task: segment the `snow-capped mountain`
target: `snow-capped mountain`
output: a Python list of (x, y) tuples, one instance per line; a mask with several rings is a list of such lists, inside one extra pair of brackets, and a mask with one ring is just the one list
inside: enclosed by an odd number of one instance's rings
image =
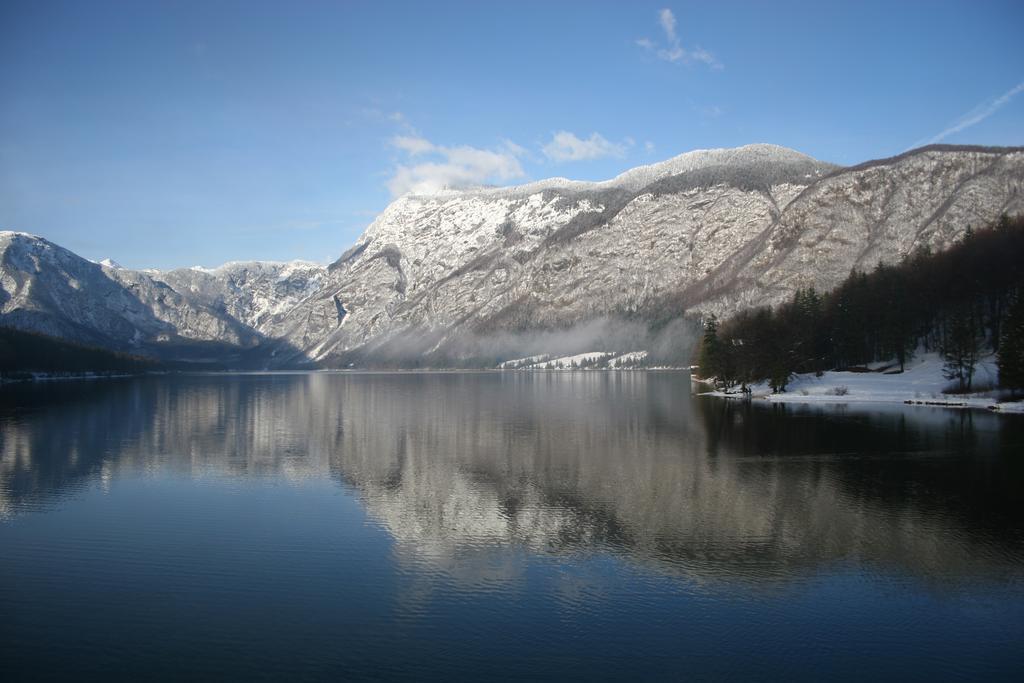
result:
[[(601, 320), (660, 321), (691, 311), (725, 314), (746, 306), (778, 303), (802, 285), (828, 290), (854, 269), (896, 260), (920, 246), (945, 248), (971, 225), (984, 225), (1002, 214), (1024, 213), (1024, 149), (934, 146), (844, 169), (774, 145), (752, 145), (740, 148), (695, 151), (597, 183), (552, 179), (515, 187), (449, 190), (433, 195), (406, 195), (393, 202), (340, 258), (328, 267), (307, 263), (232, 263), (213, 270), (131, 271), (110, 263), (94, 264), (42, 239), (19, 233), (0, 233), (0, 323), (115, 347), (156, 348), (175, 342), (206, 342), (273, 353), (275, 363), (310, 361), (336, 366), (386, 357), (411, 360), (432, 352), (454, 357), (590, 351), (594, 348), (539, 349), (519, 343), (530, 335)], [(618, 340), (621, 349), (641, 349), (631, 338)]]
[(228, 263), (214, 269), (206, 269), (197, 267), (154, 273), (153, 277), (196, 301), (223, 310), (233, 318), (265, 336), (273, 336), (274, 328), (286, 314), (304, 299), (318, 291), (326, 271), (325, 265), (297, 260), (288, 262), (275, 262), (257, 261)]
[(787, 299), (799, 285), (830, 289), (856, 266), (870, 268), (880, 260), (895, 261), (921, 244), (940, 249), (959, 237), (970, 224), (985, 224), (1004, 212), (1023, 211), (1024, 149), (932, 147), (851, 168), (839, 168), (775, 145), (753, 145), (736, 149), (694, 152), (596, 184), (553, 180), (518, 187), (402, 197), (390, 205), (331, 269), (320, 292), (294, 308), (279, 331), (313, 358), (339, 363), (366, 353), (413, 353), (454, 348), (454, 356), (466, 352), (466, 340), (525, 330), (547, 329), (610, 316), (660, 320), (685, 310), (728, 313), (744, 306), (771, 304)]
[(274, 317), (313, 290), (326, 270), (323, 266), (301, 262), (228, 264), (212, 271), (190, 270), (163, 272), (127, 270), (108, 259), (96, 264), (44, 239), (24, 233), (0, 232), (0, 323), (92, 345), (126, 351), (153, 353), (168, 358), (226, 358), (239, 351), (265, 349), (269, 353), (278, 348), (262, 331)]

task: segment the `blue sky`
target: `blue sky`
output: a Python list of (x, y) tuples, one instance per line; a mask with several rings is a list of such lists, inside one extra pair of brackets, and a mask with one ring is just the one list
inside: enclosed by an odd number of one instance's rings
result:
[(333, 259), (350, 244), (397, 192), (470, 182), (505, 184), (552, 176), (597, 179), (694, 149), (771, 141), (841, 165), (887, 156), (930, 142), (1024, 146), (1024, 2), (1003, 2), (513, 2), (46, 2), (1, 0), (0, 5), (0, 228), (37, 233), (90, 258), (112, 257), (130, 267), (213, 265), (232, 259)]

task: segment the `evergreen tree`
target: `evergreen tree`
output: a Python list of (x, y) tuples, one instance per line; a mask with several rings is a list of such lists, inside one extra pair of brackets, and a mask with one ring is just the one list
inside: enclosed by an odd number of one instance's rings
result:
[(720, 373), (718, 364), (721, 356), (721, 347), (718, 337), (718, 324), (717, 317), (712, 314), (705, 321), (698, 362), (700, 374), (705, 378), (715, 377)]
[[(956, 380), (961, 391), (969, 390), (982, 347), (999, 352), (1002, 385), (1021, 388), (1020, 367), (1021, 313), (1009, 316), (1011, 305), (1024, 289), (1024, 217), (1002, 218), (996, 227), (974, 230), (947, 251), (932, 253), (923, 246), (896, 265), (880, 265), (870, 274), (856, 270), (832, 292), (821, 296), (812, 289), (798, 289), (792, 300), (774, 309), (743, 310), (726, 321), (707, 320), (700, 355), (701, 373), (718, 378), (720, 386), (768, 381), (776, 391), (783, 391), (791, 373), (819, 372), (826, 369), (844, 369), (876, 361), (896, 360), (902, 368), (920, 343), (926, 351), (942, 350), (948, 378)], [(1004, 353), (1002, 343), (1011, 345)]]
[(1024, 389), (1024, 293), (1019, 293), (1016, 300), (1011, 307), (1003, 326), (998, 355), (999, 382), (1001, 387), (1016, 391)]
[(702, 378), (714, 378), (715, 387), (722, 391), (728, 391), (736, 382), (736, 374), (734, 340), (730, 339), (727, 343), (721, 340), (718, 333), (719, 326), (717, 318), (712, 314), (705, 322), (699, 360), (699, 367)]
[(982, 339), (977, 333), (975, 322), (970, 312), (958, 312), (952, 316), (947, 326), (942, 349), (942, 353), (945, 363), (943, 372), (946, 379), (957, 381), (959, 393), (970, 392), (975, 367), (981, 353)]
[(785, 393), (791, 374), (790, 370), (784, 362), (776, 362), (771, 369), (769, 379), (769, 385), (773, 393)]

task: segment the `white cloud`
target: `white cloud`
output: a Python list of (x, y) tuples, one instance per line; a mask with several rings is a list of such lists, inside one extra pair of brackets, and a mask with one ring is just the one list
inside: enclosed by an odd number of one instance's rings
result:
[(675, 62), (683, 60), (686, 56), (686, 52), (682, 49), (680, 45), (676, 44), (669, 48), (661, 49), (657, 50), (657, 55), (660, 59), (671, 62)]
[(677, 31), (677, 20), (673, 12), (669, 8), (664, 8), (659, 11), (659, 23), (665, 35), (666, 44), (663, 46), (657, 42), (645, 37), (635, 41), (637, 45), (647, 51), (652, 53), (660, 59), (672, 63), (682, 63), (686, 64), (701, 63), (715, 70), (720, 70), (725, 67), (707, 50), (699, 46), (687, 49), (682, 46)]
[(917, 147), (925, 144), (935, 144), (949, 136), (958, 133), (983, 121), (992, 115), (1016, 96), (1024, 91), (1024, 81), (1017, 85), (1002, 95), (994, 99), (983, 102), (962, 117), (955, 123), (932, 138), (919, 141), (913, 147)]
[(677, 39), (676, 31), (677, 21), (672, 11), (666, 7), (659, 11), (659, 21), (667, 37), (671, 41), (676, 41)]
[(644, 148), (646, 153), (650, 154), (654, 152), (656, 148), (654, 143), (651, 141), (646, 141), (644, 144)]
[(502, 147), (514, 156), (519, 157), (524, 156), (528, 154), (528, 150), (508, 139), (502, 139)]
[(552, 140), (543, 146), (542, 150), (545, 156), (554, 161), (558, 162), (588, 160), (611, 156), (623, 156), (626, 150), (631, 143), (629, 140), (621, 144), (613, 143), (594, 131), (588, 139), (581, 139), (571, 132), (565, 131), (559, 131), (553, 134)]
[(407, 153), (411, 156), (415, 156), (428, 153), (435, 150), (435, 146), (429, 141), (416, 135), (399, 135), (391, 138), (391, 144), (395, 147)]
[(522, 177), (524, 173), (518, 157), (526, 152), (523, 148), (510, 141), (505, 140), (499, 148), (491, 150), (466, 146), (448, 147), (437, 145), (418, 135), (402, 135), (391, 138), (390, 143), (410, 158), (433, 157), (429, 160), (414, 164), (399, 164), (387, 184), (389, 190), (394, 197), (408, 193), (419, 194), (432, 194), (444, 189), (471, 186), (497, 181), (502, 182)]
[(719, 69), (723, 68), (722, 66), (711, 53), (698, 46), (689, 51), (689, 58), (693, 61), (703, 63), (714, 69)]

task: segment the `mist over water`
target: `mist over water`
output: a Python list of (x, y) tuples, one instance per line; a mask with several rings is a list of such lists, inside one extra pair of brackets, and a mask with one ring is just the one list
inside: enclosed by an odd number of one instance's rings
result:
[(688, 375), (674, 372), (334, 373), (169, 377), (5, 387), (0, 396), (0, 657), (17, 670), (56, 676), (116, 670), (127, 676), (159, 666), (167, 675), (328, 677), (332, 675), (572, 677), (680, 676), (805, 677), (1011, 675), (1024, 661), (1024, 517), (1018, 501), (1024, 478), (1024, 420), (976, 412), (895, 406), (864, 410), (748, 404), (692, 397)]

